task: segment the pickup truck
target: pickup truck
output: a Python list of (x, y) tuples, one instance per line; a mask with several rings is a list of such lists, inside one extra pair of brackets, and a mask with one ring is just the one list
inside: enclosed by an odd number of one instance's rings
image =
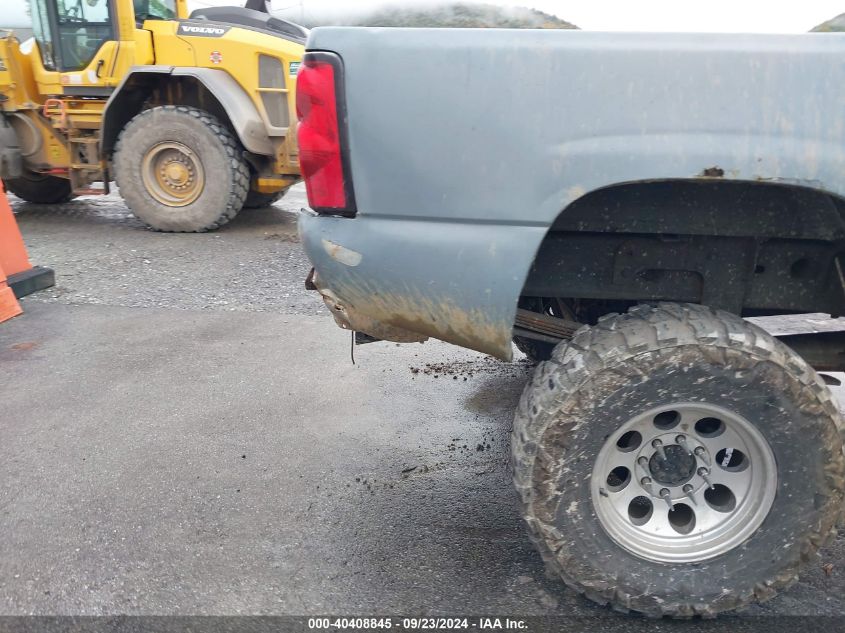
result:
[(571, 588), (600, 603), (657, 617), (711, 616), (768, 599), (793, 583), (836, 533), (845, 492), (842, 416), (818, 370), (845, 369), (843, 332), (774, 337), (745, 317), (803, 313), (845, 314), (845, 64), (845, 36), (830, 34), (792, 35), (632, 34), (550, 31), (319, 28), (311, 32), (298, 80), (299, 152), (311, 207), (300, 214), (300, 237), (315, 270), (306, 283), (321, 293), (339, 325), (371, 339), (410, 342), (432, 337), (509, 360), (515, 344), (538, 363), (517, 408), (512, 435), (513, 475), (527, 529), (549, 570)]

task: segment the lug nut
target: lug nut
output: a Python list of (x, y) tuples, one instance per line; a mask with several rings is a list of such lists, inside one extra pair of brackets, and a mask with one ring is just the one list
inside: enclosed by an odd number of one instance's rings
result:
[(649, 459), (644, 456), (642, 456), (638, 458), (637, 462), (641, 467), (646, 468), (648, 467)]
[(694, 450), (694, 455), (703, 461), (708, 464), (710, 463), (707, 453), (706, 449), (702, 446), (697, 446)]
[(694, 505), (696, 505), (695, 498), (693, 494), (694, 488), (691, 484), (687, 484), (683, 486), (683, 491)]
[(698, 475), (702, 477), (702, 478), (711, 490), (714, 488), (712, 483), (708, 476), (710, 473), (709, 469), (702, 467), (697, 470)]
[(662, 460), (664, 461), (668, 460), (664, 449), (662, 441), (656, 438), (652, 443), (652, 445), (656, 450)]
[(676, 442), (680, 447), (686, 451), (688, 455), (692, 456), (693, 454), (688, 445), (686, 441), (686, 437), (683, 435), (678, 435), (676, 438)]
[(672, 510), (674, 509), (674, 503), (670, 497), (671, 495), (670, 491), (666, 488), (662, 488), (659, 493), (659, 496), (664, 499)]

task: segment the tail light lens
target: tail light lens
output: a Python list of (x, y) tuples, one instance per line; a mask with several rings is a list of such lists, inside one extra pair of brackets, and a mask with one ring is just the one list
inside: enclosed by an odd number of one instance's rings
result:
[(300, 166), (305, 183), (310, 207), (318, 212), (341, 215), (355, 215), (355, 205), (348, 159), (348, 149), (342, 63), (338, 55), (322, 52), (306, 53), (297, 76), (297, 89), (298, 143)]

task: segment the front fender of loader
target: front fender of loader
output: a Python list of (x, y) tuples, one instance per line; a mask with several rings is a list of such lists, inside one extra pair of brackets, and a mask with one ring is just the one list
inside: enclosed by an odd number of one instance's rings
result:
[[(101, 147), (104, 156), (110, 156), (121, 130), (142, 108), (149, 96), (162, 82), (187, 80), (197, 82), (224, 112), (234, 132), (246, 150), (255, 154), (270, 156), (274, 155), (274, 150), (264, 122), (254, 103), (244, 89), (226, 71), (204, 68), (165, 66), (136, 66), (124, 79), (110, 98), (105, 108), (101, 136)], [(174, 103), (170, 105), (202, 105)]]

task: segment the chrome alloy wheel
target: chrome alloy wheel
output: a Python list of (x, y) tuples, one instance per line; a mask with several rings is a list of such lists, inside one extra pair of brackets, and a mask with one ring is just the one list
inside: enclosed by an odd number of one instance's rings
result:
[(715, 405), (702, 403), (682, 402), (650, 410), (629, 420), (607, 439), (599, 453), (591, 477), (591, 496), (600, 524), (617, 544), (634, 554), (648, 560), (671, 563), (688, 563), (706, 560), (727, 552), (743, 542), (758, 529), (772, 507), (777, 487), (777, 468), (772, 450), (760, 432), (747, 420), (736, 413)]

